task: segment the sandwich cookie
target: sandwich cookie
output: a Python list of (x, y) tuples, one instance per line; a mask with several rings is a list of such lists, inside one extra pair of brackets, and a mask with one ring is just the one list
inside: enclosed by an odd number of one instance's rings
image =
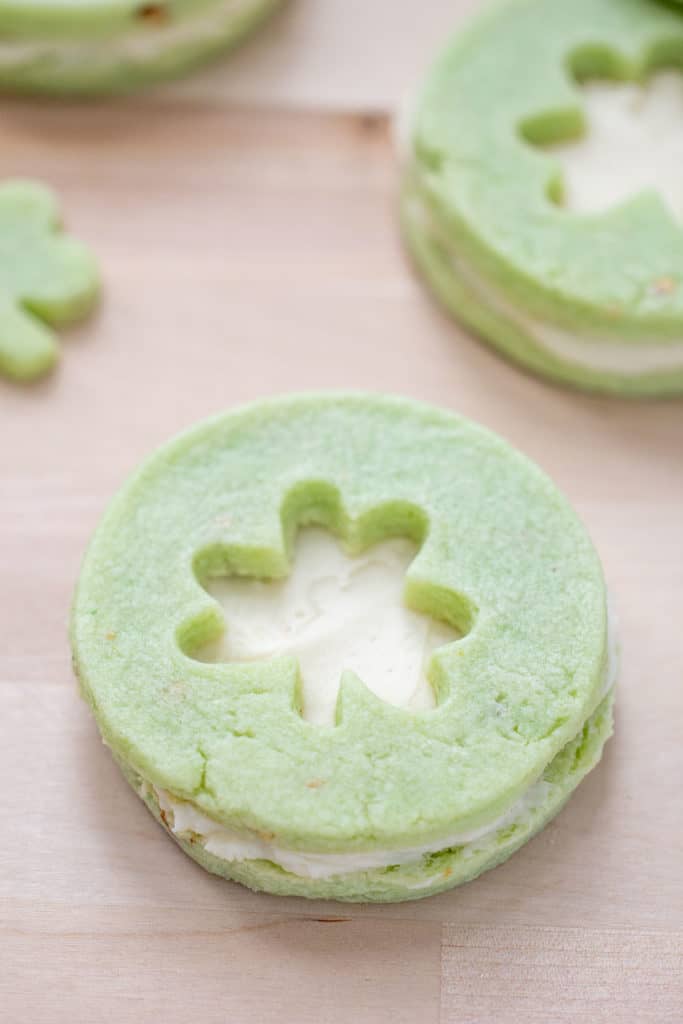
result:
[[(683, 16), (671, 6), (649, 0), (509, 0), (478, 17), (449, 45), (428, 75), (411, 118), (402, 196), (404, 234), (419, 269), (442, 302), (457, 317), (509, 357), (537, 373), (577, 387), (627, 395), (683, 394), (683, 186), (680, 172), (683, 77), (672, 70), (652, 118), (648, 95), (654, 73), (683, 63)], [(604, 112), (615, 148), (591, 178), (587, 173), (594, 155), (591, 132), (605, 129)], [(621, 131), (630, 117), (645, 132), (640, 136)], [(609, 101), (609, 90), (626, 90), (627, 103)], [(634, 191), (624, 195), (623, 182), (629, 182)]]
[(323, 394), (268, 400), (206, 421), (171, 441), (148, 459), (113, 500), (86, 554), (73, 605), (71, 635), (75, 669), (103, 736), (126, 777), (180, 847), (211, 872), (269, 892), (356, 901), (394, 901), (422, 897), (464, 882), (505, 859), (549, 820), (596, 762), (610, 733), (615, 660), (601, 565), (586, 531), (551, 481), (534, 465), (491, 433), (455, 415), (401, 398)]
[(282, 4), (283, 0), (97, 0), (86, 4), (72, 0), (0, 0), (0, 87), (13, 91), (59, 94), (93, 94), (124, 91), (179, 74), (238, 43), (276, 8)]

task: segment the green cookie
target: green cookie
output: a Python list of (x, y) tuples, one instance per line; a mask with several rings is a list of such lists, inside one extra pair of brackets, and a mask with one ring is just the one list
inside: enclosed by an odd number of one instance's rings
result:
[[(71, 633), (75, 668), (104, 738), (130, 782), (189, 854), (213, 872), (271, 892), (352, 900), (415, 899), (463, 882), (507, 857), (554, 815), (599, 756), (610, 731), (615, 662), (600, 563), (582, 524), (548, 478), (500, 439), (466, 420), (409, 400), (375, 396), (322, 394), (262, 402), (199, 424), (152, 455), (114, 499), (89, 548), (75, 597)], [(427, 669), (437, 706), (415, 711), (380, 700), (353, 671), (342, 673), (334, 722), (320, 725), (302, 718), (302, 681), (295, 656), (206, 663), (195, 657), (207, 642), (234, 628), (205, 589), (219, 576), (281, 580), (292, 571), (293, 540), (300, 527), (317, 523), (341, 538), (352, 556), (375, 550), (390, 537), (409, 537), (420, 549), (406, 574), (403, 600), (410, 609), (455, 628), (462, 638), (436, 648)]]
[(683, 232), (656, 191), (646, 191), (601, 213), (579, 214), (562, 208), (562, 172), (554, 155), (538, 147), (579, 136), (586, 130), (579, 80), (598, 77), (638, 81), (662, 66), (680, 67), (683, 60), (683, 17), (669, 5), (648, 0), (508, 0), (479, 17), (452, 42), (428, 76), (412, 123), (410, 153), (403, 186), (402, 214), (405, 236), (420, 269), (446, 307), (509, 357), (542, 375), (583, 388), (634, 395), (683, 394)]
[(93, 258), (81, 244), (66, 236), (60, 230), (55, 197), (41, 185), (14, 180), (0, 186), (0, 373), (18, 380), (27, 380), (40, 376), (51, 368), (58, 356), (56, 340), (48, 325), (66, 324), (83, 316), (93, 306), (98, 288), (98, 276)]
[(14, 91), (58, 94), (119, 92), (179, 74), (239, 42), (283, 0), (104, 0), (86, 3), (73, 0), (0, 0), (0, 87)]

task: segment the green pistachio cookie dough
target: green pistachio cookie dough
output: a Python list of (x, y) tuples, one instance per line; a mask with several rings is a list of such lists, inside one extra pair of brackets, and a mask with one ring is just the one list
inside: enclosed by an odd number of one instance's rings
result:
[[(320, 394), (264, 401), (203, 422), (155, 452), (114, 498), (86, 554), (74, 601), (71, 632), (75, 671), (105, 740), (131, 784), (187, 852), (212, 872), (276, 893), (354, 900), (398, 900), (422, 897), (467, 880), (504, 859), (556, 814), (580, 780), (597, 762), (609, 734), (615, 663), (601, 566), (586, 531), (556, 487), (538, 468), (491, 433), (457, 416), (408, 400), (381, 396)], [(209, 664), (192, 656), (231, 625), (202, 585), (217, 576), (240, 575), (269, 580), (288, 576), (296, 530), (310, 523), (328, 528), (356, 555), (389, 537), (409, 537), (420, 548), (405, 576), (405, 604), (453, 627), (462, 637), (435, 650), (427, 671), (438, 702), (432, 710), (410, 711), (381, 701), (350, 671), (342, 675), (334, 725), (312, 724), (301, 715), (301, 681), (295, 657)]]
[(672, 6), (649, 0), (505, 0), (477, 18), (451, 42), (426, 79), (412, 119), (402, 198), (403, 231), (419, 269), (446, 307), (508, 357), (545, 376), (586, 389), (635, 395), (683, 394), (683, 229), (655, 191), (646, 191), (601, 213), (581, 214), (562, 208), (562, 167), (544, 145), (581, 136), (586, 130), (579, 82), (592, 78), (641, 81), (658, 69), (683, 64), (683, 16)]
[(50, 327), (66, 324), (86, 314), (94, 303), (98, 288), (98, 275), (93, 256), (79, 243), (61, 232), (56, 201), (52, 193), (39, 184), (25, 181), (9, 181), (0, 185), (0, 374), (18, 380), (30, 380), (47, 372), (59, 357), (56, 339)]
[(0, 0), (0, 90), (57, 94), (100, 93), (124, 91), (182, 73), (238, 43), (285, 0), (96, 0), (86, 3), (76, 0)]

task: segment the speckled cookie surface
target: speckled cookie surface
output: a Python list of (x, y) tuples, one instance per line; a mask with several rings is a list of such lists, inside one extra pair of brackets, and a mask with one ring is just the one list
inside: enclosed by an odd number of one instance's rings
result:
[(62, 94), (120, 92), (180, 74), (238, 43), (285, 0), (139, 0), (97, 0), (93, 3), (83, 3), (77, 0), (0, 0), (0, 90)]
[(98, 288), (98, 275), (93, 257), (84, 246), (61, 232), (55, 196), (41, 185), (22, 181), (11, 181), (0, 185), (0, 374), (19, 380), (29, 380), (42, 375), (52, 367), (58, 356), (57, 342), (51, 327), (70, 322), (86, 314), (95, 301)]
[(641, 80), (659, 66), (679, 66), (683, 58), (683, 20), (675, 8), (647, 0), (506, 0), (473, 21), (449, 46), (428, 76), (412, 123), (411, 152), (404, 185), (403, 218), (408, 243), (432, 287), (453, 312), (508, 355), (540, 373), (587, 388), (637, 394), (683, 393), (683, 229), (654, 191), (642, 193), (613, 208), (590, 215), (575, 213), (561, 206), (561, 167), (543, 145), (576, 136), (586, 129), (579, 80), (596, 77)]
[[(86, 554), (72, 614), (74, 665), (104, 737), (131, 780), (170, 792), (231, 829), (266, 835), (294, 851), (349, 852), (424, 844), (495, 819), (547, 772), (555, 772), (557, 787), (540, 799), (523, 827), (480, 857), (418, 884), (428, 866), (406, 870), (395, 886), (382, 872), (317, 884), (256, 861), (218, 865), (196, 843), (184, 845), (208, 867), (257, 887), (352, 898), (411, 898), (462, 880), (510, 853), (551, 815), (597, 758), (612, 721), (603, 696), (608, 654), (605, 592), (600, 563), (582, 525), (547, 476), (499, 439), (468, 421), (408, 400), (367, 396), (310, 395), (259, 403), (200, 424), (155, 453), (114, 499)], [(296, 527), (313, 522), (325, 525), (357, 552), (388, 536), (409, 536), (421, 547), (406, 576), (406, 603), (456, 627), (464, 637), (436, 651), (429, 673), (439, 701), (436, 709), (413, 713), (382, 702), (351, 672), (342, 677), (335, 726), (312, 725), (300, 716), (297, 662), (291, 657), (247, 664), (197, 662), (191, 654), (226, 626), (200, 581), (229, 572), (271, 579), (286, 575)]]

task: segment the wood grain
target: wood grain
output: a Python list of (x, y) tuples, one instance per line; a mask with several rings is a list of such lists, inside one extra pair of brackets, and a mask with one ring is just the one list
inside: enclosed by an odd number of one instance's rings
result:
[[(257, 1022), (492, 1021), (675, 1021), (682, 1017), (683, 839), (680, 805), (683, 650), (680, 637), (683, 602), (683, 402), (617, 402), (554, 389), (515, 370), (441, 316), (412, 274), (396, 237), (396, 173), (387, 124), (382, 117), (232, 111), (219, 104), (162, 98), (101, 106), (3, 105), (1, 175), (38, 175), (60, 190), (69, 227), (97, 249), (107, 288), (99, 314), (65, 337), (60, 371), (33, 389), (0, 384), (0, 697), (3, 842), (0, 851), (2, 1013), (10, 1024), (112, 1019), (124, 1024), (145, 1019)], [(602, 555), (621, 620), (623, 655), (616, 734), (602, 763), (554, 823), (503, 867), (444, 897), (390, 907), (349, 907), (259, 896), (204, 874), (170, 843), (121, 779), (75, 691), (66, 640), (68, 606), (83, 549), (111, 493), (149, 448), (200, 417), (259, 395), (318, 387), (355, 387), (404, 393), (464, 412), (503, 434), (548, 469), (582, 514)]]
[(442, 1019), (446, 1021), (472, 1020), (480, 1024), (498, 1024), (503, 1006), (506, 1020), (523, 1020), (531, 1024), (582, 1019), (604, 1024), (666, 1024), (680, 1021), (683, 991), (680, 974), (683, 960), (683, 935), (666, 932), (607, 930), (595, 925), (582, 928), (550, 927), (445, 927), (443, 946), (444, 983), (442, 1001)]

